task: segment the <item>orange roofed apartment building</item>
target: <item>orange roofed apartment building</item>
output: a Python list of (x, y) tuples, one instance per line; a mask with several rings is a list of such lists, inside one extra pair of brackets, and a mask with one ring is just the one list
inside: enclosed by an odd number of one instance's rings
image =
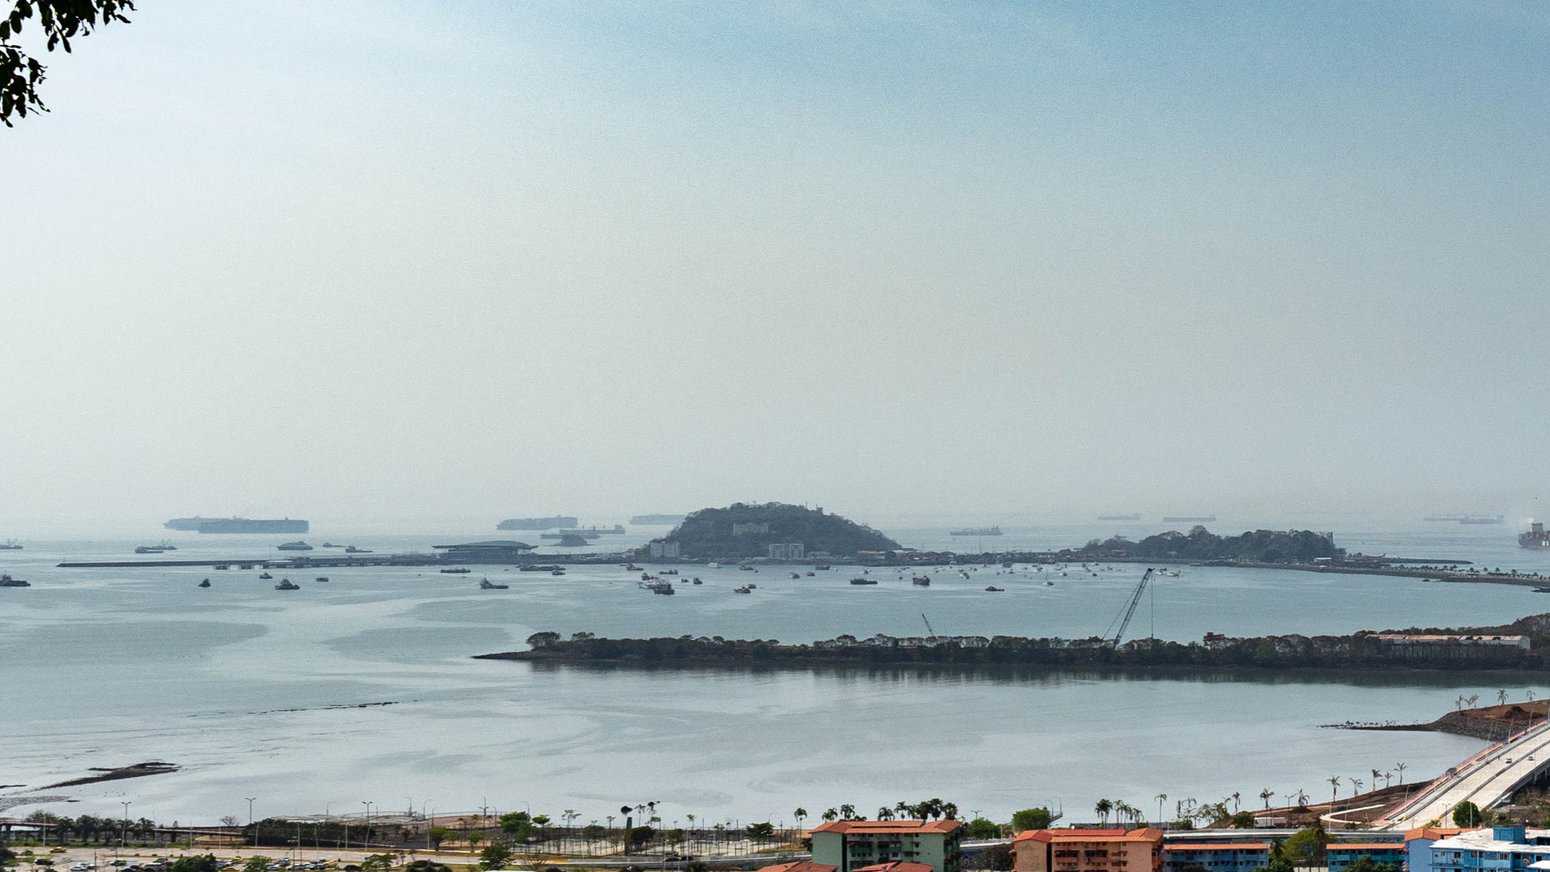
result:
[(934, 821), (906, 820), (882, 821), (864, 820), (834, 821), (823, 824), (812, 831), (812, 861), (837, 867), (839, 872), (958, 872), (961, 865), (961, 821), (947, 819)]
[(1155, 828), (1142, 828), (1127, 830), (1114, 828), (1027, 830), (1013, 840), (1014, 872), (1161, 872), (1163, 865), (1162, 857), (1163, 831)]

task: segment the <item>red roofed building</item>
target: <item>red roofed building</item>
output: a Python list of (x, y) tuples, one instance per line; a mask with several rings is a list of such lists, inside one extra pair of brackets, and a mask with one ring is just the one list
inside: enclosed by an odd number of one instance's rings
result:
[(1142, 828), (1127, 830), (1119, 828), (1073, 828), (1025, 831), (1013, 839), (1014, 872), (1161, 872), (1163, 835), (1162, 829)]
[(961, 860), (960, 848), (962, 824), (956, 820), (921, 821), (917, 820), (876, 821), (864, 820), (826, 822), (812, 831), (812, 855), (814, 862), (836, 866), (839, 872), (860, 872), (864, 869), (874, 872), (959, 872)]

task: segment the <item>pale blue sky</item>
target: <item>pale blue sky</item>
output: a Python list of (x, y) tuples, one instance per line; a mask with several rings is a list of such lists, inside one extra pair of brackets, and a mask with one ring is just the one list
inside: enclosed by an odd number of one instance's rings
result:
[(625, 515), (752, 499), (804, 500), (868, 517), (924, 512), (1086, 516), (1096, 510), (1244, 512), (1271, 523), (1295, 511), (1531, 511), (1550, 479), (1545, 405), (1550, 225), (1550, 10), (1533, 3), (1011, 4), (208, 3), (159, 1), (52, 61), (46, 94), (53, 112), (1, 133), (5, 308), (0, 324), (9, 424), (0, 430), (0, 529), (63, 523), (84, 516), (128, 524), (182, 512), (268, 511), (326, 518), (484, 518), (529, 510)]

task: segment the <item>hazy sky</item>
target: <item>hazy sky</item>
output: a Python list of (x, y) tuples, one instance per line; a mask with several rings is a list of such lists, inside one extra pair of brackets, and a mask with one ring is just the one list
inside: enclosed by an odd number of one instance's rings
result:
[(0, 537), (42, 527), (141, 524), (192, 511), (303, 515), (319, 521), (454, 518), (478, 528), (511, 513), (566, 511), (603, 518), (755, 499), (803, 500), (869, 519), (918, 514), (1085, 517), (1096, 511), (1285, 513), (1353, 510), (1526, 512), (1550, 490), (1550, 340), (1550, 8), (1534, 3), (1040, 4), (333, 2), (144, 1), (131, 26), (109, 28), (52, 57), (45, 95), (53, 111), (0, 132), (0, 409)]

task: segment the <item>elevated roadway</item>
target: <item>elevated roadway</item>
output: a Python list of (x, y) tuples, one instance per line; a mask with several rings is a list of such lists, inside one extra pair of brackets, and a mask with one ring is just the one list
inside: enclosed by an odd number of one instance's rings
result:
[(1494, 744), (1470, 757), (1427, 785), (1419, 792), (1387, 811), (1376, 823), (1378, 829), (1396, 831), (1411, 829), (1439, 820), (1449, 826), (1451, 813), (1458, 804), (1469, 801), (1484, 810), (1505, 801), (1518, 789), (1539, 777), (1550, 764), (1550, 721), (1533, 726), (1514, 735), (1505, 742)]

